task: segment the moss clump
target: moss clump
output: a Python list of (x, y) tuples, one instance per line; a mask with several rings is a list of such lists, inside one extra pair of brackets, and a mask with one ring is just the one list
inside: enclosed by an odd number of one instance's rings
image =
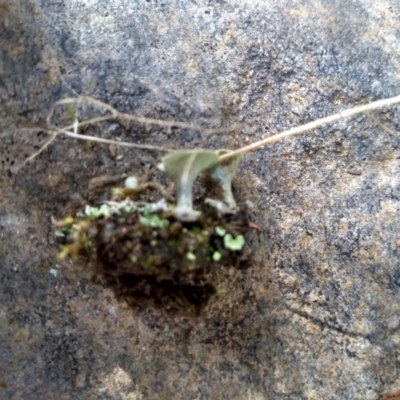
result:
[(213, 282), (212, 273), (217, 268), (228, 266), (239, 267), (241, 260), (245, 234), (249, 228), (246, 208), (234, 213), (223, 215), (213, 208), (205, 206), (197, 221), (182, 221), (177, 219), (172, 207), (155, 207), (151, 204), (137, 203), (125, 200), (94, 208), (86, 208), (84, 213), (79, 213), (60, 222), (56, 234), (57, 238), (62, 244), (61, 256), (82, 254), (88, 257), (94, 267), (96, 280), (112, 288), (118, 297), (123, 297), (131, 304), (143, 304), (149, 301), (154, 304), (173, 310), (184, 308), (197, 313), (210, 297), (220, 291)]
[[(95, 267), (97, 279), (107, 285), (112, 287), (117, 295), (126, 298), (130, 304), (141, 304), (146, 299), (170, 309), (184, 308), (198, 312), (212, 294), (220, 294), (221, 290), (213, 282), (213, 270), (223, 266), (239, 267), (245, 242), (244, 236), (249, 228), (246, 208), (238, 208), (232, 192), (232, 182), (240, 161), (240, 156), (220, 163), (220, 156), (225, 150), (217, 151), (202, 149), (178, 151), (163, 158), (159, 167), (174, 182), (176, 189), (175, 204), (167, 204), (166, 199), (170, 199), (170, 195), (161, 184), (154, 182), (141, 183), (134, 177), (128, 177), (123, 188), (115, 188), (112, 195), (125, 200), (109, 202), (98, 207), (86, 206), (85, 211), (60, 222), (54, 235), (64, 244), (60, 256), (86, 254)], [(199, 174), (213, 182), (214, 187), (219, 188), (220, 198), (206, 198), (193, 209), (193, 186)], [(147, 189), (157, 190), (164, 197), (155, 204), (137, 200)]]

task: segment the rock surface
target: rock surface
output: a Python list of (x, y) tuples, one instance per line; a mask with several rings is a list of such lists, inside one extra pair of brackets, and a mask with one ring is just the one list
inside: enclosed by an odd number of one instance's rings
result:
[[(256, 206), (253, 219), (262, 229), (250, 239), (254, 261), (251, 269), (221, 276), (221, 284), (228, 292), (210, 303), (199, 318), (169, 315), (150, 309), (133, 310), (115, 300), (109, 291), (90, 283), (90, 273), (83, 263), (58, 262), (51, 231), (51, 219), (94, 202), (104, 193), (94, 191), (94, 178), (134, 173), (139, 175), (159, 160), (160, 154), (97, 144), (58, 137), (41, 154), (23, 167), (23, 162), (47, 140), (44, 132), (21, 129), (44, 124), (52, 104), (66, 96), (89, 95), (133, 115), (190, 122), (207, 128), (238, 126), (233, 132), (207, 138), (207, 147), (233, 148), (352, 106), (400, 94), (399, 4), (396, 0), (316, 1), (159, 1), (93, 0), (81, 2), (58, 0), (0, 1), (0, 100), (2, 137), (0, 151), (0, 399), (271, 399), (352, 399), (375, 400), (400, 384), (400, 221), (400, 163), (399, 140), (363, 116), (324, 127), (312, 133), (287, 140), (245, 156), (234, 186), (238, 198), (251, 200)], [(86, 128), (84, 134), (177, 148), (198, 146), (202, 137), (191, 129), (164, 128), (114, 121)], [(376, 118), (398, 133), (398, 106), (373, 113)]]

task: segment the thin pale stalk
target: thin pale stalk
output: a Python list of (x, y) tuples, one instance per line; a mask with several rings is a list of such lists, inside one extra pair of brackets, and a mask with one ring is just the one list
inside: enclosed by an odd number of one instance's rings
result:
[[(118, 118), (145, 124), (155, 125), (167, 127), (176, 127), (190, 129), (201, 133), (203, 137), (207, 137), (216, 134), (231, 131), (235, 129), (239, 129), (243, 126), (211, 129), (205, 129), (198, 125), (177, 121), (167, 121), (144, 117), (135, 116), (121, 112), (109, 105), (93, 98), (84, 96), (77, 98), (70, 98), (61, 100), (55, 103), (51, 110), (47, 120), (48, 125), (51, 126), (50, 122), (56, 106), (65, 104), (80, 103), (86, 103), (95, 105), (111, 112), (111, 115), (95, 118), (80, 122), (78, 126), (81, 126), (96, 122), (105, 121), (105, 120)], [(71, 129), (74, 125), (70, 125), (65, 129)]]
[(361, 106), (346, 110), (341, 112), (306, 124), (289, 130), (243, 147), (225, 154), (219, 157), (219, 161), (223, 161), (237, 155), (245, 153), (282, 139), (302, 133), (332, 122), (359, 114), (365, 113), (376, 109), (395, 104), (400, 102), (400, 95), (395, 97), (381, 100)]
[(35, 158), (41, 153), (53, 142), (57, 135), (57, 132), (52, 132), (51, 135), (50, 139), (47, 140), (40, 148), (40, 149), (32, 154), (20, 164), (14, 167), (13, 168), (15, 172), (17, 172), (29, 162)]
[(119, 146), (142, 149), (159, 151), (166, 152), (174, 152), (177, 151), (172, 149), (161, 147), (142, 144), (138, 144), (129, 142), (123, 142), (107, 139), (97, 137), (88, 135), (76, 134), (72, 132), (62, 129), (56, 128), (57, 132), (64, 135), (75, 139), (89, 141), (107, 144), (114, 144)]

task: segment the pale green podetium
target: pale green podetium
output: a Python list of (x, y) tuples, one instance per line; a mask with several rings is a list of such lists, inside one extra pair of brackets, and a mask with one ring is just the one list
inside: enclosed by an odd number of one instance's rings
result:
[(228, 234), (224, 236), (224, 244), (225, 248), (226, 248), (233, 251), (237, 251), (242, 250), (243, 246), (244, 246), (245, 242), (243, 235), (239, 235), (235, 238), (233, 238), (231, 234)]
[[(232, 191), (232, 181), (236, 174), (242, 157), (239, 155), (221, 163), (219, 163), (211, 167), (206, 173), (215, 183), (215, 184), (221, 188), (222, 192), (223, 201), (208, 198), (204, 201), (224, 214), (229, 214), (235, 212), (237, 206)], [(229, 150), (217, 150), (216, 153), (221, 156), (230, 152)]]
[(132, 256), (131, 255), (130, 260), (132, 263), (136, 263), (137, 261), (137, 256)]
[(218, 154), (214, 151), (201, 149), (195, 150), (186, 150), (171, 154), (164, 157), (158, 167), (161, 170), (174, 182), (177, 192), (177, 204), (174, 213), (177, 219), (188, 222), (195, 221), (199, 218), (200, 212), (193, 209), (193, 195), (192, 191), (193, 185), (198, 176), (204, 171), (210, 168), (218, 163)]
[(217, 262), (221, 260), (222, 256), (223, 255), (219, 252), (217, 251), (216, 250), (213, 254), (212, 258), (214, 262)]
[(188, 260), (193, 262), (196, 261), (196, 255), (192, 252), (188, 252), (186, 257)]

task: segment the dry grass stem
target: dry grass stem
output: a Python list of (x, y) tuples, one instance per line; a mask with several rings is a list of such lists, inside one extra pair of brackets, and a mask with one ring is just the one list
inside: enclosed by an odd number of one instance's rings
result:
[(139, 144), (130, 142), (122, 142), (109, 139), (100, 138), (95, 136), (85, 135), (75, 133), (68, 131), (64, 129), (56, 128), (58, 133), (62, 134), (75, 139), (96, 142), (106, 144), (113, 144), (124, 147), (136, 148), (140, 149), (153, 150), (163, 152), (174, 152), (177, 150), (162, 147), (143, 144)]
[(373, 110), (398, 103), (400, 102), (400, 95), (395, 97), (381, 100), (361, 106), (355, 107), (327, 117), (323, 118), (317, 120), (281, 133), (253, 143), (247, 146), (245, 146), (239, 149), (225, 154), (219, 157), (219, 160), (222, 161), (240, 154), (246, 153), (266, 145), (297, 134), (303, 133), (321, 126), (330, 123), (359, 114), (366, 113)]
[[(32, 154), (21, 164), (13, 168), (19, 169), (35, 158), (49, 146), (59, 134), (75, 139), (89, 141), (106, 144), (113, 144), (118, 146), (164, 152), (174, 152), (179, 151), (173, 149), (157, 146), (112, 140), (89, 135), (85, 135), (77, 133), (78, 128), (83, 126), (113, 119), (123, 119), (145, 124), (152, 124), (167, 127), (177, 127), (189, 129), (197, 131), (201, 133), (203, 138), (215, 134), (230, 131), (234, 129), (240, 129), (241, 126), (213, 129), (204, 129), (197, 125), (176, 121), (164, 121), (150, 118), (134, 116), (120, 112), (111, 106), (98, 100), (88, 97), (83, 97), (63, 99), (55, 103), (51, 109), (46, 121), (49, 127), (43, 129), (36, 127), (23, 129), (35, 131), (39, 130), (48, 133), (51, 137), (36, 152)], [(368, 113), (373, 110), (398, 103), (400, 102), (400, 96), (396, 96), (349, 109), (341, 112), (306, 124), (269, 137), (238, 149), (224, 154), (219, 157), (219, 162), (256, 149), (288, 137), (296, 135), (339, 120), (363, 113), (378, 126), (395, 137), (400, 138), (397, 134)], [(70, 104), (87, 104), (99, 107), (111, 114), (96, 117), (83, 121), (79, 121), (75, 118), (75, 122), (63, 128), (59, 128), (51, 124), (52, 117), (57, 106)], [(4, 137), (13, 132), (4, 132), (0, 137)]]
[(16, 172), (24, 166), (30, 161), (34, 159), (35, 158), (47, 148), (54, 140), (57, 136), (57, 133), (55, 132), (46, 132), (49, 133), (51, 135), (49, 140), (46, 141), (40, 148), (40, 149), (32, 154), (21, 163), (22, 164), (17, 165), (13, 168), (15, 171)]
[[(198, 125), (177, 121), (165, 121), (151, 118), (135, 116), (121, 112), (109, 105), (100, 101), (89, 97), (84, 96), (77, 98), (71, 98), (60, 100), (54, 104), (47, 118), (47, 125), (52, 126), (51, 121), (55, 108), (60, 105), (73, 104), (91, 104), (110, 112), (111, 114), (106, 116), (98, 117), (80, 122), (78, 126), (81, 126), (96, 122), (105, 121), (111, 119), (118, 119), (138, 122), (144, 124), (156, 125), (166, 127), (176, 127), (190, 129), (201, 133), (202, 137), (208, 137), (215, 134), (227, 132), (236, 129), (241, 128), (241, 126), (211, 129), (205, 129)], [(73, 128), (73, 125), (68, 125), (70, 126), (63, 128), (68, 130)]]

